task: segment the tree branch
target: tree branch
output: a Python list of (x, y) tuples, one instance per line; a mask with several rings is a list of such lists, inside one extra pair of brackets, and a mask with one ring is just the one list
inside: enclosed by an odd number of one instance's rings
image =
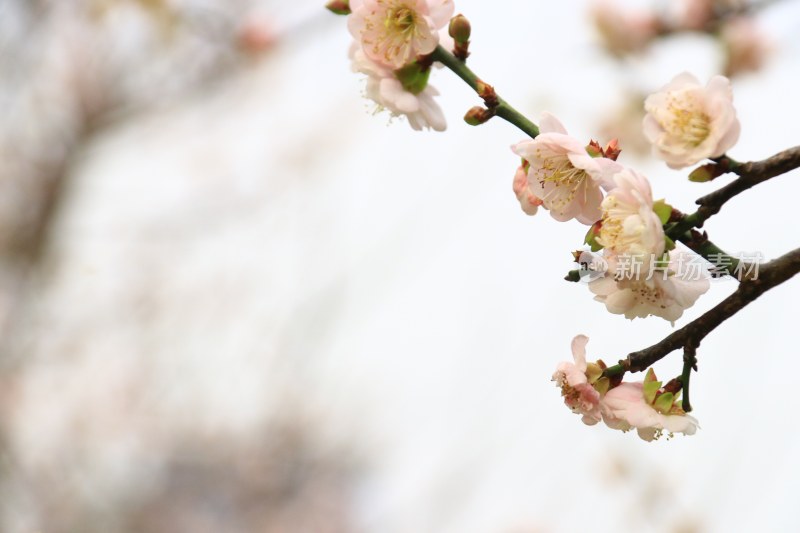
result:
[(800, 272), (800, 247), (778, 258), (763, 265), (757, 278), (744, 280), (735, 292), (709, 311), (684, 327), (674, 332), (659, 342), (647, 348), (630, 354), (618, 364), (606, 370), (617, 374), (620, 368), (634, 372), (643, 371), (673, 351), (682, 348), (696, 348), (705, 337), (723, 322), (734, 315), (765, 292), (786, 281)]
[(800, 167), (800, 145), (781, 152), (761, 161), (742, 163), (733, 167), (732, 171), (739, 175), (737, 179), (723, 187), (695, 201), (700, 207), (695, 214), (699, 224), (695, 227), (701, 227), (704, 221), (718, 212), (728, 200), (760, 183)]
[[(673, 209), (672, 225), (665, 226), (665, 234), (675, 241), (680, 241), (715, 265), (718, 270), (732, 275), (739, 266), (740, 261), (730, 256), (710, 242), (704, 234), (693, 231), (693, 228), (701, 228), (706, 220), (720, 211), (723, 205), (732, 198), (760, 183), (800, 167), (800, 145), (781, 152), (761, 161), (742, 163), (736, 162), (725, 156), (714, 161), (740, 176), (736, 180), (695, 201), (700, 207), (693, 213), (686, 215)], [(711, 256), (722, 259), (722, 263), (712, 260)]]
[[(430, 56), (433, 61), (439, 62), (452, 71), (464, 81), (482, 98), (493, 113), (514, 125), (532, 138), (539, 136), (539, 128), (532, 122), (495, 93), (493, 89), (479, 78), (466, 64), (459, 60), (439, 44)], [(487, 101), (486, 87), (490, 89), (490, 94), (497, 100)]]

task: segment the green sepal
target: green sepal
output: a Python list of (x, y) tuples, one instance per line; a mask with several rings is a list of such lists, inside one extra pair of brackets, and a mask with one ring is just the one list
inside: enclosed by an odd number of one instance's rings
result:
[(654, 408), (661, 413), (667, 414), (671, 411), (673, 404), (674, 400), (674, 396), (672, 392), (667, 392), (657, 397), (654, 404)]
[(665, 235), (664, 237), (665, 245), (665, 251), (670, 251), (676, 248), (676, 244), (674, 240), (672, 240), (669, 236)]
[(666, 203), (664, 199), (661, 199), (654, 202), (653, 207), (653, 211), (656, 213), (660, 220), (662, 225), (666, 224), (669, 220), (672, 214), (673, 208), (670, 204)]
[(597, 363), (587, 363), (587, 368), (585, 373), (587, 380), (590, 384), (593, 384), (602, 376), (603, 370)]
[(643, 385), (643, 394), (645, 399), (648, 404), (653, 404), (656, 397), (658, 391), (661, 387), (661, 381), (651, 381), (649, 382), (645, 381)]
[(605, 247), (596, 240), (599, 233), (602, 221), (599, 221), (590, 227), (585, 236), (584, 243), (590, 246), (591, 252), (597, 252)]
[(657, 381), (657, 378), (653, 369), (649, 368), (645, 376), (644, 381), (646, 383), (650, 382)]
[(606, 377), (602, 377), (596, 381), (593, 385), (595, 389), (600, 395), (602, 397), (607, 393), (610, 387), (610, 380)]
[(399, 69), (394, 71), (395, 76), (401, 83), (404, 89), (413, 94), (420, 94), (427, 86), (431, 70), (429, 66), (423, 69), (416, 61)]

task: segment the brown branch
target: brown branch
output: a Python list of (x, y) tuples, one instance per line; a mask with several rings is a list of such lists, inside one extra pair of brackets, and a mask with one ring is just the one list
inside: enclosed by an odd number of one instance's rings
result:
[(620, 361), (620, 367), (633, 372), (642, 371), (675, 350), (687, 347), (696, 348), (705, 337), (723, 322), (734, 315), (765, 292), (786, 281), (800, 272), (800, 247), (780, 257), (761, 266), (758, 278), (744, 280), (735, 292), (709, 311), (684, 327), (674, 332), (659, 342), (647, 348), (629, 354), (626, 360)]
[(718, 213), (723, 205), (732, 198), (760, 183), (800, 167), (800, 145), (781, 152), (761, 161), (742, 163), (732, 165), (731, 170), (740, 176), (739, 178), (723, 187), (695, 201), (700, 207), (694, 215), (698, 223), (697, 227), (701, 227), (704, 221), (714, 214)]

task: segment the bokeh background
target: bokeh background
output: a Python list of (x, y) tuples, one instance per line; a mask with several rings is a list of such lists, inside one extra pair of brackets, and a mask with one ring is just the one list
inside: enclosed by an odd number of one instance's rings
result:
[[(586, 427), (564, 407), (550, 376), (578, 332), (590, 336), (589, 357), (612, 361), (663, 338), (673, 328), (659, 319), (629, 321), (607, 313), (584, 286), (562, 282), (586, 228), (522, 214), (510, 186), (518, 161), (508, 148), (523, 135), (498, 119), (475, 129), (459, 119), (478, 99), (446, 70), (433, 73), (450, 126), (446, 133), (415, 132), (362, 99), (363, 79), (349, 70), (345, 19), (328, 14), (317, 0), (0, 0), (0, 531), (12, 533), (111, 532), (451, 533), (799, 531), (800, 517), (793, 503), (800, 490), (800, 436), (790, 415), (797, 408), (797, 278), (764, 296), (704, 340), (692, 392), (699, 434), (651, 443), (601, 427)], [(725, 54), (718, 41), (703, 33), (682, 33), (661, 38), (640, 54), (615, 59), (603, 51), (586, 2), (457, 0), (455, 7), (473, 22), (472, 68), (530, 118), (551, 110), (579, 138), (623, 136), (621, 161), (644, 171), (657, 195), (688, 212), (696, 198), (725, 182), (695, 184), (636, 150), (630, 95), (647, 94), (685, 69), (704, 79), (722, 70)], [(743, 136), (730, 155), (739, 160), (759, 159), (800, 143), (800, 5), (788, 0), (758, 10), (754, 17), (770, 39), (772, 53), (761, 69), (733, 79)], [(800, 176), (796, 170), (736, 198), (706, 226), (716, 243), (733, 252), (761, 252), (768, 260), (796, 246), (796, 210)], [(719, 281), (676, 326), (697, 316), (735, 289), (735, 281)], [(655, 367), (667, 379), (681, 369), (678, 353)], [(666, 3), (625, 2), (628, 9), (665, 9)]]

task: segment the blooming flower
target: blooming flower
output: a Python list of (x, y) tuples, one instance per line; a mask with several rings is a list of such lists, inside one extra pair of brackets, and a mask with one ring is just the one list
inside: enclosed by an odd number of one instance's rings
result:
[(726, 21), (720, 33), (721, 40), (726, 52), (726, 60), (724, 71), (727, 76), (734, 76), (749, 71), (757, 71), (763, 66), (772, 50), (772, 44), (754, 20), (745, 16), (739, 16)]
[(350, 0), (350, 7), (352, 12), (348, 19), (348, 27), (352, 35), (361, 45), (368, 58), (386, 67), (398, 69), (414, 61), (418, 56), (432, 53), (439, 41), (438, 30), (446, 25), (452, 15), (454, 8), (453, 0)]
[(582, 223), (591, 225), (601, 217), (600, 204), (603, 198), (603, 194), (600, 188), (606, 176), (622, 167), (616, 163), (603, 157), (593, 158), (588, 154), (585, 146), (574, 138), (569, 136), (561, 123), (552, 115), (545, 113), (540, 122), (540, 135), (534, 139), (522, 141), (512, 146), (512, 150), (530, 164), (527, 175), (529, 190), (531, 194), (540, 200), (543, 207), (548, 210), (553, 218), (559, 221), (566, 221), (574, 218)]
[(719, 157), (735, 144), (739, 137), (740, 127), (732, 101), (733, 96), (729, 80), (723, 76), (713, 76), (706, 86), (702, 87), (694, 76), (688, 73), (682, 73), (674, 78), (671, 82), (645, 100), (646, 115), (643, 121), (644, 134), (653, 146), (653, 154), (665, 161), (670, 168), (677, 169), (691, 165), (706, 158)]
[(405, 116), (413, 129), (418, 130), (431, 128), (437, 131), (442, 131), (446, 129), (446, 122), (443, 112), (434, 99), (439, 92), (429, 84), (420, 92), (416, 94), (406, 90), (391, 70), (369, 59), (358, 44), (354, 42), (350, 49), (350, 55), (353, 70), (367, 75), (366, 96), (376, 102), (378, 111), (386, 109), (393, 116)]
[(664, 250), (664, 234), (660, 218), (653, 212), (653, 200), (650, 185), (646, 177), (633, 170), (625, 168), (611, 176), (608, 195), (601, 203), (602, 215), (600, 229), (596, 239), (609, 252), (615, 254), (625, 254), (635, 258), (650, 257), (660, 257)]
[[(709, 289), (709, 274), (700, 257), (685, 251), (677, 249), (669, 252), (669, 264), (661, 266), (656, 263), (656, 268), (646, 265), (649, 269), (642, 272), (637, 270), (635, 262), (621, 263), (621, 259), (630, 259), (626, 256), (609, 258), (609, 273), (604, 276), (589, 283), (589, 288), (595, 296), (595, 300), (604, 303), (608, 311), (614, 314), (621, 314), (631, 320), (637, 317), (658, 316), (673, 322), (682, 316), (683, 311), (693, 305), (699, 297)], [(702, 267), (691, 270), (690, 266)]]
[(610, 428), (626, 431), (636, 427), (639, 437), (650, 442), (660, 437), (664, 431), (692, 435), (697, 431), (698, 423), (696, 419), (686, 414), (677, 403), (677, 396), (663, 390), (650, 369), (644, 382), (624, 382), (606, 393), (601, 403), (602, 419)]
[(571, 345), (574, 363), (566, 362), (560, 363), (552, 378), (561, 389), (565, 404), (574, 412), (582, 415), (582, 421), (588, 425), (593, 425), (601, 420), (600, 401), (600, 392), (594, 388), (593, 383), (597, 383), (602, 373), (601, 368), (596, 364), (587, 365), (585, 347), (589, 339), (584, 335), (578, 335), (573, 340)]
[(542, 205), (542, 200), (533, 194), (529, 186), (525, 165), (521, 165), (516, 171), (513, 181), (512, 187), (523, 211), (527, 214), (532, 216), (536, 214), (540, 205)]
[(716, 0), (680, 0), (674, 4), (676, 11), (676, 26), (688, 30), (700, 31), (706, 29), (713, 20), (715, 15)]
[(591, 7), (591, 15), (596, 28), (606, 49), (612, 54), (619, 57), (629, 54), (642, 51), (658, 34), (660, 25), (657, 17), (646, 13), (634, 13), (622, 8), (615, 3), (607, 0), (596, 0)]

